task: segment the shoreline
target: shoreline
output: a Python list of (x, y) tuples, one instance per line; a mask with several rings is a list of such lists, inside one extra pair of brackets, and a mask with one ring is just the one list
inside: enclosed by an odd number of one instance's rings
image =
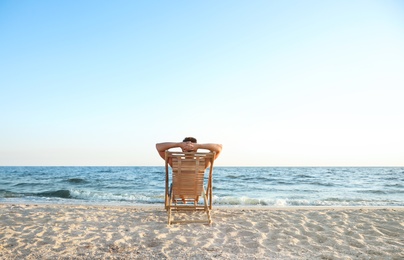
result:
[[(167, 225), (167, 214), (162, 205), (144, 206), (123, 206), (44, 204), (34, 204), (0, 203), (0, 259), (172, 259), (340, 259), (404, 259), (404, 207), (269, 207), (265, 208), (245, 207), (241, 208), (214, 206), (212, 213), (213, 225), (197, 224), (181, 224)], [(185, 218), (192, 217), (201, 217), (194, 214), (186, 214)]]
[[(395, 209), (404, 210), (404, 206), (361, 206), (319, 206), (279, 206), (245, 205), (217, 205), (213, 204), (213, 210), (217, 209), (236, 210), (302, 210), (328, 210), (363, 209)], [(12, 201), (0, 201), (0, 205), (22, 205), (39, 206), (43, 205), (52, 206), (80, 207), (78, 206), (100, 207), (123, 208), (153, 209), (163, 209), (164, 207), (163, 203), (157, 204), (120, 204), (98, 203), (87, 202), (83, 203), (78, 203), (74, 202), (70, 203), (60, 203), (44, 202), (22, 201), (10, 202)]]

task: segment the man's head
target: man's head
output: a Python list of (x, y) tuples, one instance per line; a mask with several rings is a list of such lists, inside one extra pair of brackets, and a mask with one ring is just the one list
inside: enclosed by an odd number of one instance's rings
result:
[(197, 142), (197, 140), (193, 137), (185, 137), (183, 141), (184, 142), (198, 143)]
[(183, 152), (196, 152), (195, 150), (194, 143), (197, 143), (197, 140), (195, 138), (191, 137), (188, 137), (184, 138), (183, 142), (186, 143), (185, 147), (182, 148)]

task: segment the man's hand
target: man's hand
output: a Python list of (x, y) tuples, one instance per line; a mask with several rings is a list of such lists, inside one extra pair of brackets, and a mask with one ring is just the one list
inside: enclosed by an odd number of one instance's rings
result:
[(181, 149), (185, 152), (191, 152), (196, 151), (196, 149), (194, 143), (190, 142), (182, 142), (180, 148), (181, 146)]

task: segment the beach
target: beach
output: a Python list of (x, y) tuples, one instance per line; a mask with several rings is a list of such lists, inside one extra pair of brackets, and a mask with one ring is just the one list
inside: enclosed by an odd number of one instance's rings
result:
[[(31, 204), (20, 204), (2, 203), (0, 207), (0, 259), (404, 259), (404, 207), (398, 207), (270, 207), (215, 207), (212, 212), (213, 224), (181, 224), (167, 225), (167, 214), (162, 206), (118, 206)], [(204, 217), (195, 214), (191, 217)]]

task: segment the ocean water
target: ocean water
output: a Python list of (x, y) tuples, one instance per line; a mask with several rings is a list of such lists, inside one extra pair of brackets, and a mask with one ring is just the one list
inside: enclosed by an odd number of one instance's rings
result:
[[(222, 167), (215, 167), (213, 185), (214, 205), (267, 207), (272, 206), (282, 207), (299, 206), (404, 206), (404, 168), (390, 167), (383, 168), (379, 167), (369, 168), (359, 167)], [(164, 205), (164, 194), (165, 176), (164, 167), (0, 167), (0, 202), (17, 203), (91, 204), (111, 205)]]

